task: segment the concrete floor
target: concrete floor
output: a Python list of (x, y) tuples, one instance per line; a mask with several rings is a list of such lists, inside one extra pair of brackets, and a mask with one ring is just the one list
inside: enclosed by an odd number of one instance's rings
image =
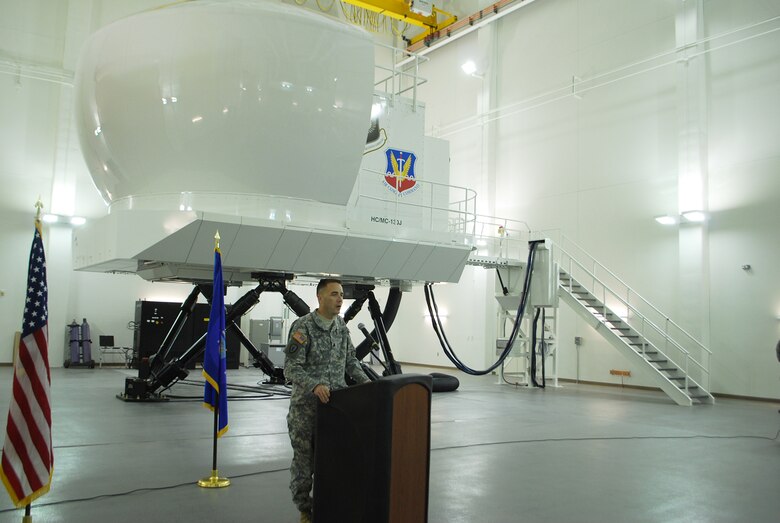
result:
[[(429, 519), (430, 523), (575, 522), (780, 522), (780, 417), (777, 404), (721, 399), (714, 406), (678, 407), (659, 392), (569, 384), (544, 390), (497, 385), (495, 376), (476, 378), (459, 374), (461, 388), (456, 392), (433, 395)], [(286, 429), (287, 399), (230, 401), (230, 432), (219, 443), (219, 471), (233, 480), (229, 489), (200, 489), (194, 482), (210, 473), (212, 415), (197, 401), (139, 404), (121, 402), (113, 396), (122, 390), (124, 378), (134, 373), (123, 368), (52, 370), (55, 470), (51, 491), (33, 504), (33, 522), (247, 522), (292, 523), (298, 519), (287, 488), (291, 455)], [(9, 498), (0, 491), (0, 522), (21, 521), (23, 510), (13, 510)], [(6, 410), (10, 397), (12, 368), (0, 368), (0, 405)], [(229, 371), (230, 383), (254, 384), (263, 377), (253, 369)], [(200, 395), (201, 388), (178, 384), (172, 391), (181, 395)], [(0, 428), (4, 437), (6, 413), (3, 409)]]

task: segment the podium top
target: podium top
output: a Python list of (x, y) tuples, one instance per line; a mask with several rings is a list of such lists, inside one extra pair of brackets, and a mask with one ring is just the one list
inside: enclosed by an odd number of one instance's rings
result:
[[(378, 380), (346, 388), (340, 391), (346, 391), (355, 390), (366, 387), (390, 388), (388, 389), (396, 390), (408, 385), (415, 384), (419, 384), (425, 387), (430, 392), (432, 392), (433, 382), (432, 376), (420, 374), (403, 374), (399, 375), (383, 376)], [(338, 391), (332, 391), (332, 394), (340, 392)]]

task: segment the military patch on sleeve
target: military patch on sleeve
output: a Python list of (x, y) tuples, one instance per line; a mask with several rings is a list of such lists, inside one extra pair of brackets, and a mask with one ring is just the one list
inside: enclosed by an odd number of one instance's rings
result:
[(291, 355), (296, 353), (299, 348), (303, 347), (306, 343), (306, 336), (300, 331), (295, 331), (290, 338), (286, 348), (285, 349), (285, 353)]

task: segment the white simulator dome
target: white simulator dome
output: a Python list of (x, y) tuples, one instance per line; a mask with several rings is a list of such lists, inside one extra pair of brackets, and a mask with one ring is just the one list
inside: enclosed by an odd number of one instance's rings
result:
[(363, 30), (304, 9), (273, 2), (237, 1), (187, 2), (130, 16), (102, 28), (89, 38), (81, 57), (76, 80), (76, 114), (82, 150), (93, 179), (104, 200), (110, 204), (124, 198), (187, 192), (279, 195), (346, 205), (358, 174), (370, 118), (374, 76), (374, 51), (371, 37)]

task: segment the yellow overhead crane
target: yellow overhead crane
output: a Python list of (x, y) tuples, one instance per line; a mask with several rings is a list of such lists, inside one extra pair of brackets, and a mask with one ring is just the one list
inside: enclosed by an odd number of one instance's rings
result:
[[(343, 3), (366, 9), (404, 22), (428, 29), (409, 39), (409, 46), (423, 40), (429, 35), (450, 25), (457, 21), (457, 16), (439, 9), (433, 6), (431, 16), (426, 16), (412, 11), (410, 0), (342, 0)], [(444, 18), (441, 22), (438, 21), (440, 15)]]

